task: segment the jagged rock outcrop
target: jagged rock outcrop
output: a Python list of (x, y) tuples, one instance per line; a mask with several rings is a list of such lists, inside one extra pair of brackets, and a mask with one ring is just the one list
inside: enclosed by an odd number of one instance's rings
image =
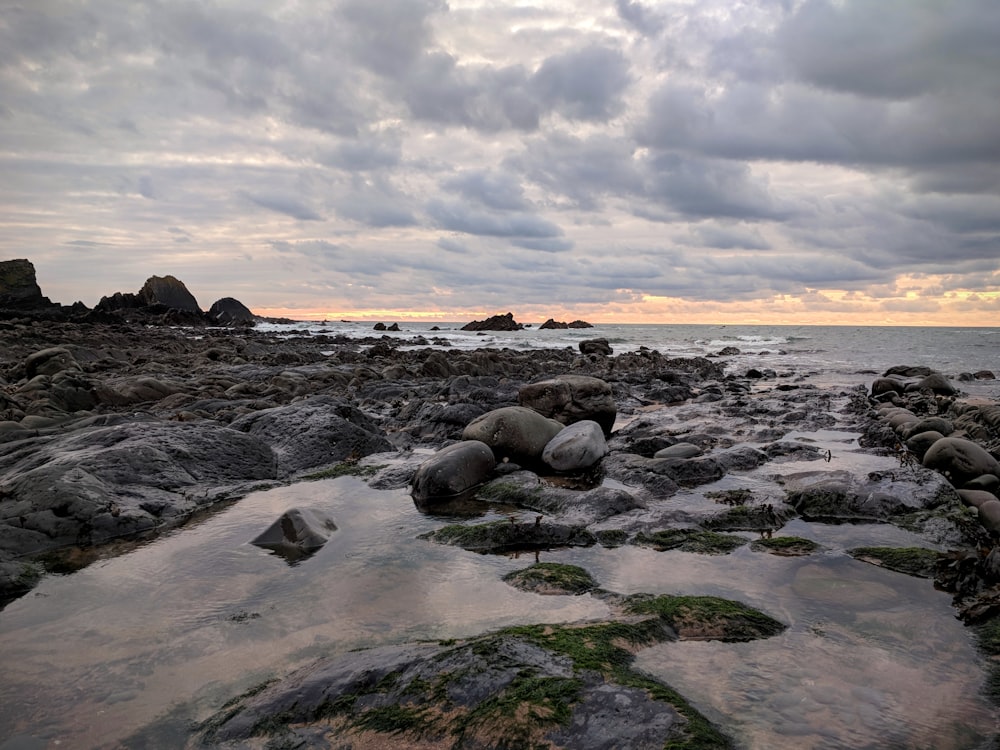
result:
[(585, 321), (579, 320), (575, 320), (569, 323), (557, 321), (551, 318), (539, 326), (540, 329), (550, 329), (555, 330), (592, 328), (593, 325)]
[(512, 331), (521, 330), (525, 327), (514, 320), (512, 312), (509, 312), (503, 315), (494, 315), (482, 321), (473, 321), (463, 326), (460, 330), (471, 331)]
[(0, 309), (7, 309), (28, 311), (56, 307), (48, 298), (43, 296), (40, 288), (37, 283), (35, 270), (33, 264), (25, 259), (0, 261)]

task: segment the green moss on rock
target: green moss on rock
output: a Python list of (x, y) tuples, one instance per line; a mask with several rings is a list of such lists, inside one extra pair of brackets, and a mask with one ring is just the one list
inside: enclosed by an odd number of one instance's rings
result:
[(851, 556), (858, 560), (871, 563), (898, 572), (922, 578), (933, 578), (939, 553), (928, 549), (912, 547), (906, 548), (880, 547), (859, 547), (847, 551)]
[(592, 546), (596, 541), (593, 535), (582, 526), (569, 526), (560, 524), (507, 521), (499, 521), (481, 524), (455, 524), (421, 535), (420, 538), (484, 553), (496, 553), (521, 550), (545, 549), (572, 546)]
[(727, 554), (735, 549), (748, 543), (747, 539), (733, 535), (695, 529), (667, 529), (647, 534), (639, 533), (631, 542), (636, 545), (650, 547), (658, 551), (677, 550), (702, 554)]
[(767, 539), (754, 540), (751, 545), (752, 549), (762, 551), (781, 556), (804, 556), (820, 550), (822, 546), (811, 540), (793, 536), (784, 536)]
[(301, 479), (307, 481), (312, 481), (335, 478), (345, 476), (356, 476), (360, 477), (373, 476), (385, 466), (383, 465), (366, 465), (362, 466), (355, 462), (345, 461), (323, 470), (302, 476)]
[(786, 626), (756, 609), (735, 601), (709, 596), (662, 596), (636, 595), (626, 600), (626, 610), (634, 614), (656, 615), (666, 621), (677, 633), (682, 640), (702, 640), (745, 641), (774, 636), (785, 630)]
[(504, 576), (503, 580), (518, 589), (543, 594), (582, 594), (597, 587), (597, 583), (585, 569), (572, 565), (553, 563), (538, 563), (527, 568), (511, 572)]

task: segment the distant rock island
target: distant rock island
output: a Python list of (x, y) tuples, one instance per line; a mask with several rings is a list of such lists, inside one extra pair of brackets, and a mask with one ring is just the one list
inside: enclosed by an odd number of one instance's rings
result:
[(150, 276), (137, 293), (116, 292), (109, 296), (104, 296), (92, 310), (79, 301), (69, 306), (54, 303), (44, 296), (37, 282), (35, 268), (28, 259), (0, 260), (0, 319), (19, 317), (26, 315), (51, 320), (68, 320), (103, 323), (136, 322), (171, 325), (204, 325), (253, 326), (257, 318), (244, 304), (229, 296), (215, 302), (207, 312), (201, 310), (195, 298), (182, 282), (173, 276)]
[(556, 321), (550, 318), (538, 327), (541, 329), (555, 329), (559, 330), (564, 329), (578, 329), (593, 328), (593, 325), (585, 321), (579, 320), (575, 320), (569, 323)]
[[(498, 314), (481, 321), (473, 321), (463, 326), (460, 330), (471, 331), (512, 331), (523, 330), (526, 326), (514, 320), (513, 313), (509, 312), (502, 315)], [(593, 325), (581, 320), (576, 320), (570, 323), (558, 322), (550, 318), (538, 328), (541, 329), (573, 329), (592, 328)]]

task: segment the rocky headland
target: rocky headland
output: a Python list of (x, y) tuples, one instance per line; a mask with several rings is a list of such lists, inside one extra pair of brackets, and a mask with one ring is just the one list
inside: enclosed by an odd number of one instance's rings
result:
[[(816, 546), (780, 531), (792, 517), (824, 523), (866, 522), (899, 526), (928, 540), (926, 549), (857, 549), (857, 558), (926, 578), (954, 593), (958, 614), (986, 634), (1000, 633), (1000, 554), (993, 549), (1000, 527), (1000, 406), (968, 398), (942, 373), (901, 366), (856, 388), (820, 389), (794, 372), (727, 372), (726, 357), (671, 359), (652, 349), (613, 356), (607, 343), (526, 353), (508, 350), (443, 351), (421, 337), (276, 335), (256, 331), (235, 299), (216, 302), (213, 327), (179, 281), (153, 276), (138, 294), (108, 296), (92, 311), (56, 308), (27, 284), (24, 267), (4, 266), (7, 309), (0, 320), (0, 591), (6, 601), (30, 590), (48, 571), (65, 571), (163, 532), (255, 490), (315, 477), (356, 473), (377, 489), (409, 487), (419, 509), (455, 518), (470, 506), (516, 508), (509, 521), (443, 523), (425, 541), (483, 552), (529, 551), (563, 546), (626, 545), (718, 555), (749, 543), (776, 555), (814, 554)], [(632, 669), (632, 654), (644, 644), (683, 638), (737, 640), (771, 637), (785, 626), (772, 616), (726, 600), (619, 594), (601, 589), (585, 570), (533, 569), (510, 583), (544, 593), (587, 593), (607, 600), (614, 616), (597, 624), (513, 628), (466, 641), (374, 650), (331, 659), (249, 692), (199, 728), (191, 747), (258, 747), (280, 736), (296, 747), (327, 747), (332, 736), (369, 746), (491, 748), (517, 737), (518, 746), (612, 747), (616, 737), (630, 737), (629, 746), (728, 747), (731, 743), (670, 688)], [(328, 520), (300, 513), (276, 521), (260, 542), (304, 555), (338, 530)], [(835, 455), (791, 435), (830, 430), (862, 435), (852, 450), (890, 459), (887, 470), (859, 472), (840, 466)], [(753, 477), (752, 487), (706, 492), (702, 508), (671, 509), (662, 501), (727, 478)], [(792, 474), (770, 469), (791, 461), (810, 467)]]

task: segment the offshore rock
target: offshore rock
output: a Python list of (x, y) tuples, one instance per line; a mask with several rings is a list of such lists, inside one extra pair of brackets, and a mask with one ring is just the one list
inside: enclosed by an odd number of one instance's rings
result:
[(482, 321), (473, 321), (463, 326), (460, 330), (469, 331), (512, 331), (521, 330), (525, 327), (514, 320), (512, 312), (509, 312), (503, 315), (494, 315)]

